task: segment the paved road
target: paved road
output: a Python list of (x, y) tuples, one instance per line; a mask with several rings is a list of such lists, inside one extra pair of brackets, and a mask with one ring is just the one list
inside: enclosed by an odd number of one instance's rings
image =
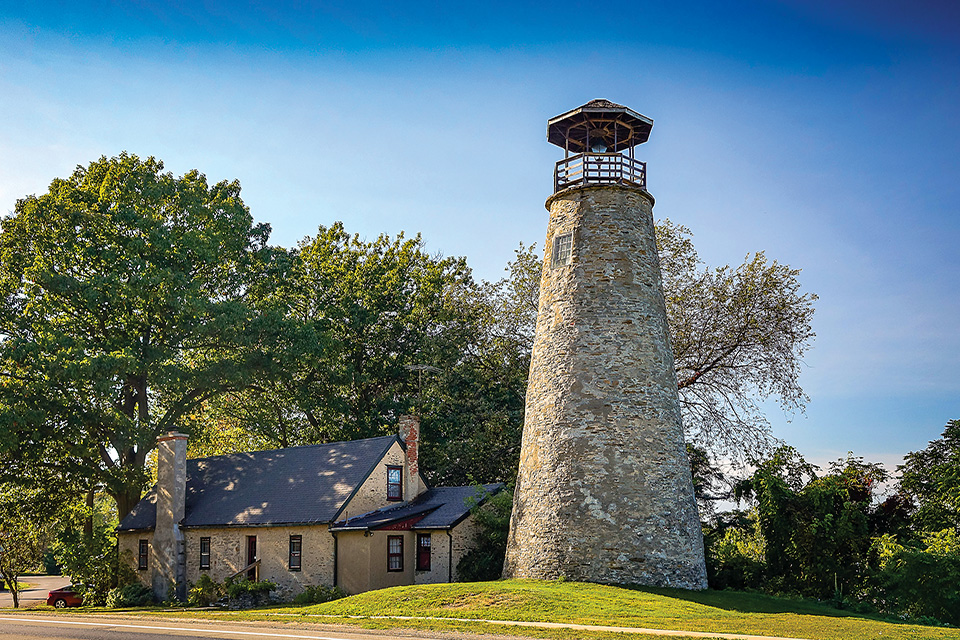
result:
[[(20, 580), (35, 586), (20, 593), (20, 608), (26, 608), (35, 607), (44, 603), (50, 590), (62, 587), (70, 584), (70, 578), (65, 576), (25, 576)], [(6, 589), (0, 592), (0, 608), (13, 607), (12, 595)]]
[[(376, 633), (328, 631), (299, 626), (294, 626), (231, 624), (227, 625), (197, 621), (183, 622), (166, 622), (162, 620), (145, 621), (129, 618), (124, 619), (91, 617), (33, 616), (0, 615), (0, 638), (7, 640), (47, 640), (54, 638), (77, 640), (161, 640), (172, 637), (185, 639), (216, 640), (383, 640), (387, 637), (395, 638), (401, 635), (393, 630), (388, 635)], [(450, 639), (449, 635), (416, 634), (419, 640)]]

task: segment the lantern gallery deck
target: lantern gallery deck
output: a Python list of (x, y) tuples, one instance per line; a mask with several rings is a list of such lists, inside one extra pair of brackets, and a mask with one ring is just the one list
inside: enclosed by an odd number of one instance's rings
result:
[(646, 164), (634, 159), (634, 147), (647, 141), (653, 124), (652, 120), (628, 108), (606, 100), (598, 99), (560, 115), (548, 121), (547, 136), (548, 141), (564, 149), (564, 159), (556, 164), (554, 188), (555, 193), (567, 188), (594, 184), (636, 186), (646, 191)]
[(557, 192), (567, 187), (591, 184), (623, 184), (637, 186), (646, 190), (646, 163), (618, 153), (592, 153), (572, 155), (556, 163), (554, 179), (554, 191)]

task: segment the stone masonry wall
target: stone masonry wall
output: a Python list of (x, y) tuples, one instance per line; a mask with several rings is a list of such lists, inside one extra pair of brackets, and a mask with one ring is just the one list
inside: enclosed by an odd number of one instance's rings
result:
[[(567, 189), (548, 199), (550, 213), (540, 291), (539, 313), (528, 384), (520, 467), (505, 568), (508, 577), (552, 579), (557, 577), (607, 583), (630, 583), (698, 589), (706, 587), (702, 536), (683, 439), (676, 380), (667, 324), (652, 216), (653, 198), (642, 189), (611, 185)], [(572, 233), (572, 260), (567, 265), (553, 266), (554, 237)]]

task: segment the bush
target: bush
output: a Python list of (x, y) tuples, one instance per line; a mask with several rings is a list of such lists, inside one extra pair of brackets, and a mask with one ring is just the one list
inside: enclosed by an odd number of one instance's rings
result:
[(244, 579), (235, 581), (228, 580), (226, 584), (226, 590), (227, 594), (231, 599), (235, 599), (245, 595), (252, 595), (257, 596), (262, 594), (267, 595), (272, 591), (276, 589), (276, 584), (269, 581), (259, 581), (259, 582)]
[(756, 529), (752, 531), (740, 529), (728, 529), (719, 537), (708, 536), (705, 541), (708, 545), (706, 555), (709, 586), (714, 589), (763, 589), (766, 568), (764, 557), (765, 550), (762, 537)]
[(478, 527), (473, 548), (461, 558), (456, 568), (459, 581), (468, 582), (498, 580), (501, 576), (507, 543), (513, 500), (512, 486), (489, 498), (485, 503), (471, 509)]
[(188, 592), (187, 605), (194, 607), (210, 606), (224, 596), (224, 586), (216, 582), (207, 574), (203, 574), (196, 583), (192, 585)]
[(153, 594), (151, 588), (138, 583), (112, 589), (107, 594), (105, 603), (107, 607), (114, 608), (133, 607), (144, 606), (153, 603)]
[(875, 541), (875, 548), (880, 559), (880, 571), (874, 576), (873, 587), (874, 602), (880, 610), (928, 623), (934, 620), (960, 626), (960, 537), (953, 530), (947, 529), (937, 533), (927, 534), (924, 538), (924, 549), (901, 546), (889, 535), (882, 536)]
[(228, 578), (225, 584), (225, 589), (230, 601), (228, 606), (232, 609), (244, 609), (267, 604), (270, 600), (270, 593), (278, 587), (275, 583), (267, 581), (256, 582), (245, 579), (234, 581)]
[(295, 596), (293, 603), (300, 605), (306, 605), (323, 603), (346, 597), (347, 595), (345, 591), (339, 587), (328, 587), (324, 585), (319, 585), (315, 586), (307, 586), (303, 592)]

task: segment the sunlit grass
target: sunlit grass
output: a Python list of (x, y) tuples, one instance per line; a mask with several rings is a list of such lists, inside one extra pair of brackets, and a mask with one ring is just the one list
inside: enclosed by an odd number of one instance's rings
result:
[[(128, 610), (127, 616), (156, 615), (225, 621), (265, 621), (288, 624), (347, 624), (368, 628), (412, 628), (549, 638), (580, 638), (585, 640), (630, 637), (620, 633), (515, 627), (479, 622), (483, 619), (540, 622), (560, 622), (601, 626), (634, 627), (715, 633), (735, 633), (798, 638), (814, 640), (919, 639), (960, 638), (959, 629), (902, 624), (840, 610), (816, 602), (733, 591), (694, 592), (666, 589), (631, 589), (575, 582), (506, 580), (494, 582), (407, 586), (368, 592), (324, 604), (303, 607), (291, 605), (243, 612)], [(402, 616), (417, 616), (420, 620), (397, 620)]]

